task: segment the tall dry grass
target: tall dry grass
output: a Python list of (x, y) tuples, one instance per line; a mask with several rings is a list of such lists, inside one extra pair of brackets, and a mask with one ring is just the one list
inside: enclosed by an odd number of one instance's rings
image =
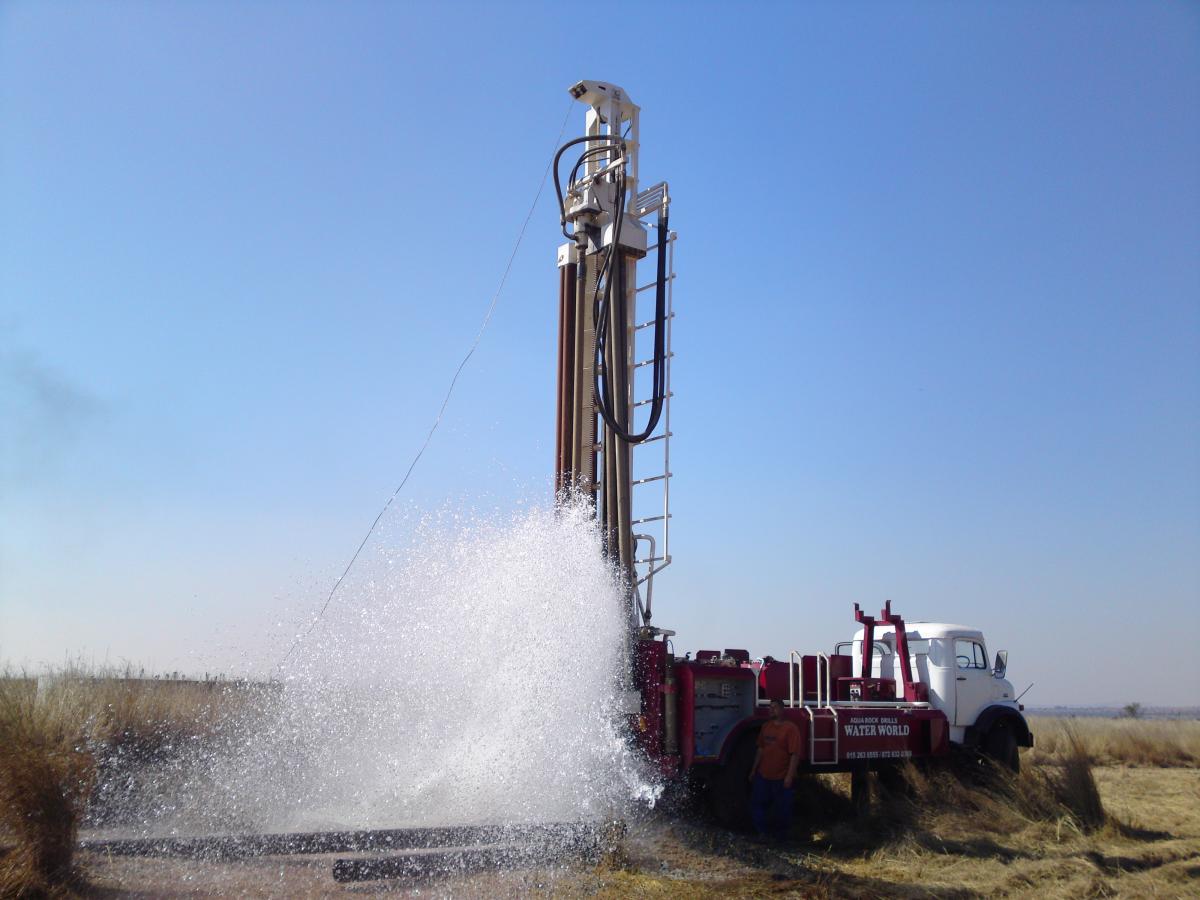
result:
[(1072, 838), (1083, 838), (1106, 829), (1111, 824), (1094, 777), (1091, 758), (1082, 739), (1067, 729), (1053, 761), (1024, 765), (1020, 774), (964, 753), (932, 765), (907, 763), (878, 777), (869, 814), (857, 816), (849, 800), (849, 775), (815, 776), (799, 787), (800, 804), (815, 841), (842, 855), (894, 856), (897, 852), (918, 855), (932, 853), (984, 858), (1013, 852), (999, 844), (1031, 848)]
[(962, 761), (945, 766), (919, 767), (909, 763), (901, 769), (899, 781), (905, 786), (898, 796), (894, 786), (881, 797), (877, 815), (886, 823), (885, 828), (912, 827), (916, 833), (1015, 834), (1040, 825), (1084, 835), (1104, 827), (1108, 820), (1093, 773), (1091, 759), (1080, 741), (1074, 739), (1053, 764), (1024, 766), (1019, 775), (987, 762)]
[(91, 710), (83, 697), (63, 685), (39, 691), (35, 680), (0, 677), (0, 825), (10, 845), (0, 858), (0, 892), (7, 896), (40, 896), (51, 892), (70, 881), (73, 849), (79, 822), (94, 782), (95, 764), (91, 749)]
[[(839, 775), (816, 776), (814, 789), (802, 791), (797, 839), (808, 863), (830, 873), (837, 892), (855, 896), (1039, 896), (1049, 898), (1091, 896), (1193, 896), (1200, 871), (1200, 822), (1194, 805), (1196, 771), (1130, 765), (1094, 767), (1093, 756), (1103, 751), (1106, 760), (1120, 759), (1122, 744), (1096, 746), (1095, 740), (1109, 735), (1101, 723), (1073, 733), (1070, 721), (1056, 722), (1053, 752), (1023, 752), (1021, 774), (1015, 775), (963, 754), (944, 765), (909, 765), (879, 780), (871, 813), (856, 818), (849, 797), (849, 778)], [(1043, 721), (1037, 736), (1050, 733)], [(1165, 733), (1175, 736), (1180, 730), (1172, 726)]]
[(1094, 764), (1166, 767), (1194, 767), (1200, 765), (1200, 720), (1168, 720), (1036, 717), (1030, 720), (1036, 739), (1035, 747), (1029, 757), (1034, 763), (1053, 763), (1064, 755), (1074, 752), (1074, 741), (1078, 742)]
[[(5, 673), (0, 676), (0, 896), (39, 896), (67, 890), (74, 877), (70, 863), (78, 830), (91, 801), (91, 814), (103, 822), (107, 809), (120, 805), (122, 788), (134, 782), (137, 769), (210, 737), (272, 686), (230, 682), (192, 682), (133, 678), (127, 673), (103, 673), (77, 668), (39, 679)], [(100, 783), (99, 797), (93, 790)]]
[(1060, 746), (1055, 763), (1028, 768), (1026, 776), (1015, 778), (1012, 787), (1014, 796), (1028, 809), (1036, 802), (1043, 811), (1048, 801), (1052, 801), (1051, 816), (1056, 814), (1055, 805), (1069, 817), (1081, 831), (1088, 832), (1096, 831), (1109, 822), (1092, 770), (1093, 757), (1085, 739), (1068, 723), (1062, 727)]

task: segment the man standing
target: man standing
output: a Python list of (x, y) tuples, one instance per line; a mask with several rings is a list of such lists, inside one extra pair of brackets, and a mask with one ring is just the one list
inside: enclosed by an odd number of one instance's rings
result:
[(749, 776), (752, 783), (751, 810), (754, 825), (759, 837), (774, 837), (779, 840), (785, 839), (789, 833), (794, 796), (794, 783), (799, 762), (800, 732), (797, 726), (783, 717), (783, 700), (775, 699), (770, 702), (770, 719), (760, 730), (757, 741), (757, 750)]

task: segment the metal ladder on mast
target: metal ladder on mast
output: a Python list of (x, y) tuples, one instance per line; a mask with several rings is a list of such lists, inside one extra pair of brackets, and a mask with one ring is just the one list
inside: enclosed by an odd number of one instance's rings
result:
[[(665, 285), (665, 387), (662, 413), (658, 433), (632, 448), (632, 488), (651, 486), (641, 491), (633, 490), (634, 568), (635, 586), (644, 621), (650, 620), (654, 577), (671, 563), (669, 538), (671, 514), (670, 507), (670, 441), (672, 436), (670, 409), (672, 395), (671, 365), (674, 354), (672, 345), (674, 261), (675, 231), (667, 233)], [(643, 336), (642, 347), (652, 342), (655, 319), (652, 307), (647, 315), (640, 298), (654, 299), (658, 282), (656, 277), (635, 288), (628, 342), (629, 421), (633, 422), (638, 410), (652, 405), (653, 396), (639, 396), (637, 372), (650, 370), (654, 362), (652, 351), (638, 349), (638, 338)], [(666, 212), (670, 202), (667, 183), (662, 181), (637, 194), (632, 213), (650, 227), (650, 219)], [(638, 469), (639, 454), (635, 451), (643, 448), (648, 451), (640, 456), (651, 460), (645, 469)], [(658, 243), (646, 248), (649, 255), (658, 251)], [(651, 454), (650, 448), (661, 451), (661, 458)]]

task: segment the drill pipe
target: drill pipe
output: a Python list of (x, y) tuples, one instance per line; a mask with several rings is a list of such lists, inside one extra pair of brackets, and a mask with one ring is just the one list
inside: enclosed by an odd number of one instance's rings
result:
[(569, 842), (564, 836), (580, 840), (604, 827), (598, 824), (562, 823), (556, 824), (497, 826), (461, 826), (370, 830), (119, 839), (86, 839), (79, 842), (79, 849), (120, 856), (173, 857), (209, 860), (245, 858), (272, 855), (297, 855), (448, 847), (461, 848), (474, 845), (546, 845)]
[(443, 874), (455, 874), (490, 869), (540, 865), (564, 859), (594, 861), (599, 858), (604, 841), (602, 835), (594, 830), (583, 832), (562, 830), (554, 834), (548, 834), (539, 839), (522, 843), (489, 844), (481, 846), (416, 850), (382, 857), (338, 859), (333, 865), (332, 874), (335, 881), (344, 882), (403, 877), (409, 878)]
[(572, 472), (572, 424), (574, 420), (575, 328), (577, 273), (577, 264), (571, 263), (560, 268), (560, 300), (556, 448), (555, 487), (557, 494), (574, 487)]

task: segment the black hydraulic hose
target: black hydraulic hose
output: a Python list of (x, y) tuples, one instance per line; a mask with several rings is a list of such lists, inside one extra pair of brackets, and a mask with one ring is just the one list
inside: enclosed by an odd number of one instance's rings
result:
[(623, 265), (614, 268), (613, 262), (618, 252), (624, 213), (624, 180), (622, 175), (617, 176), (617, 201), (614, 213), (614, 232), (597, 272), (593, 297), (593, 316), (595, 340), (593, 366), (594, 388), (597, 410), (608, 425), (623, 439), (626, 432), (625, 427), (615, 421), (612, 411), (614, 403), (610, 395), (611, 387), (606, 375), (608, 330), (614, 296), (619, 297), (618, 314), (622, 316), (618, 331), (626, 327), (623, 285), (613, 283), (623, 272)]
[(571, 174), (568, 180), (568, 188), (572, 187), (575, 183), (579, 171), (589, 160), (598, 158), (610, 152), (612, 148), (608, 146), (603, 146), (590, 149), (581, 154), (572, 170)]
[[(658, 224), (658, 243), (654, 349), (653, 354), (653, 387), (650, 417), (645, 428), (636, 434), (617, 422), (613, 412), (614, 400), (606, 370), (607, 360), (607, 325), (615, 303), (618, 320), (617, 327), (623, 334), (628, 325), (626, 305), (624, 301), (624, 266), (618, 263), (619, 274), (610, 273), (604, 308), (600, 315), (601, 323), (597, 325), (597, 348), (595, 368), (597, 408), (605, 422), (623, 440), (629, 443), (639, 443), (648, 439), (656, 429), (662, 414), (666, 391), (665, 369), (666, 297), (666, 248), (669, 232), (668, 217), (664, 215)], [(614, 233), (614, 239), (610, 249), (616, 252), (618, 235)]]
[[(648, 439), (657, 427), (663, 411), (666, 391), (665, 368), (666, 294), (666, 245), (668, 241), (668, 219), (665, 214), (658, 223), (658, 244), (651, 410), (647, 425), (641, 432), (633, 433), (628, 428), (629, 423), (619, 423), (613, 413), (618, 401), (612, 395), (612, 384), (607, 376), (609, 319), (617, 315), (616, 331), (623, 335), (628, 327), (625, 293), (625, 267), (619, 249), (625, 209), (625, 181), (623, 169), (617, 169), (617, 200), (614, 212), (612, 238), (596, 275), (593, 299), (593, 319), (595, 336), (594, 387), (597, 410), (606, 424), (621, 439), (628, 443), (639, 443)], [(562, 156), (570, 147), (585, 143), (619, 144), (624, 152), (624, 138), (613, 135), (592, 135), (572, 139), (561, 146), (555, 156), (552, 168), (559, 206), (562, 233), (570, 240), (576, 237), (566, 230), (566, 211), (559, 170)], [(590, 159), (602, 154), (605, 148), (591, 147), (582, 153), (571, 171), (569, 185), (574, 186), (579, 169)]]
[[(623, 335), (627, 326), (624, 299), (624, 260), (620, 260), (617, 265), (611, 266), (602, 299), (595, 306), (599, 314), (599, 320), (595, 329), (596, 337), (594, 367), (596, 406), (602, 417), (612, 430), (624, 439), (627, 423), (617, 422), (614, 410), (617, 406), (607, 368), (610, 351), (609, 343), (610, 320), (614, 318), (613, 308), (616, 304), (616, 325), (610, 329), (614, 335)], [(605, 262), (610, 263), (618, 245), (614, 239)], [(620, 359), (625, 357), (618, 347), (617, 354)]]
[[(601, 380), (605, 362), (609, 319), (611, 307), (610, 300), (612, 293), (613, 261), (619, 245), (624, 213), (624, 175), (618, 174), (616, 188), (617, 199), (614, 214), (614, 233), (596, 273), (593, 297), (593, 329), (595, 336), (594, 359), (595, 392), (599, 408), (612, 409), (606, 394), (607, 382)], [(605, 421), (611, 421), (610, 415)]]
[(562, 233), (570, 240), (574, 236), (566, 231), (566, 213), (560, 179), (559, 168), (561, 157), (567, 149), (580, 143), (597, 142), (618, 143), (624, 146), (624, 139), (615, 135), (592, 135), (573, 139), (562, 145), (555, 155), (552, 167), (556, 192), (560, 209), (560, 218)]

